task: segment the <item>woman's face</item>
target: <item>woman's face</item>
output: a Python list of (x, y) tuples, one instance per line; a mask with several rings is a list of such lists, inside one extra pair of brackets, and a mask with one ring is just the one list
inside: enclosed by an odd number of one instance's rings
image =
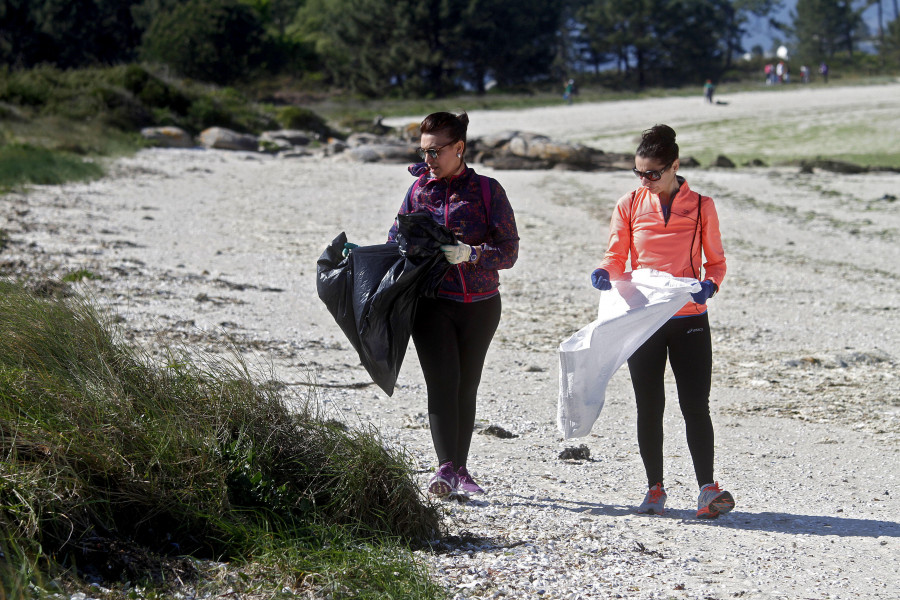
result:
[(460, 140), (452, 144), (443, 132), (435, 133), (423, 133), (420, 142), (420, 147), (426, 151), (431, 150), (437, 151), (437, 156), (433, 158), (430, 153), (426, 153), (424, 160), (429, 169), (432, 176), (436, 178), (447, 178), (456, 174), (461, 170), (463, 162), (462, 158), (456, 155), (463, 153), (464, 143)]
[[(679, 166), (679, 162), (677, 158), (670, 164), (663, 163), (656, 159), (635, 155), (635, 170), (640, 172), (640, 176), (641, 185), (648, 188), (652, 193), (658, 195), (662, 192), (667, 193), (677, 186), (676, 177), (676, 172)], [(654, 182), (652, 179), (653, 171), (657, 173), (662, 172), (660, 178)]]

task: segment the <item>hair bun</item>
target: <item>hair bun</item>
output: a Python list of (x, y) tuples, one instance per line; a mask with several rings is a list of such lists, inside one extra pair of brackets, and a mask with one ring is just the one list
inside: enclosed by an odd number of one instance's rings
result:
[(672, 128), (664, 124), (658, 124), (643, 132), (642, 139), (655, 144), (664, 145), (662, 146), (675, 144), (676, 132)]

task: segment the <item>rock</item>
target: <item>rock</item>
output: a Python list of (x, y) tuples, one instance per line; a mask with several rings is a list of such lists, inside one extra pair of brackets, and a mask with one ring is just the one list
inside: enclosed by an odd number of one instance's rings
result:
[(318, 138), (318, 135), (307, 131), (284, 129), (285, 130), (266, 131), (261, 134), (259, 140), (261, 142), (286, 142), (291, 146), (305, 146), (310, 144), (312, 140)]
[(760, 159), (756, 158), (753, 159), (745, 163), (745, 166), (750, 167), (766, 167), (768, 166), (765, 162)]
[(356, 147), (381, 144), (387, 142), (384, 138), (375, 134), (363, 132), (356, 132), (349, 135), (346, 139), (346, 144), (350, 147)]
[(681, 167), (701, 167), (700, 162), (691, 156), (683, 157), (678, 159)]
[(809, 163), (812, 168), (816, 168), (832, 172), (844, 174), (856, 174), (868, 172), (868, 167), (866, 167), (843, 161), (824, 159), (816, 159)]
[(420, 127), (420, 123), (410, 123), (400, 129), (400, 136), (404, 141), (413, 142), (417, 144), (421, 136)]
[(324, 150), (324, 154), (327, 156), (331, 156), (343, 153), (348, 149), (348, 145), (344, 141), (335, 139), (331, 139), (325, 147)]
[(485, 435), (491, 435), (503, 439), (508, 439), (517, 438), (518, 436), (499, 426), (495, 425), (490, 425), (482, 431), (478, 433)]
[(554, 164), (548, 161), (506, 154), (489, 156), (483, 154), (481, 158), (483, 164), (498, 170), (520, 170), (543, 169), (550, 169)]
[(152, 142), (154, 146), (169, 148), (189, 148), (195, 145), (193, 138), (185, 131), (179, 127), (171, 126), (164, 126), (160, 127), (149, 127), (141, 129), (141, 136), (145, 139)]
[(405, 144), (397, 144), (382, 143), (351, 147), (341, 155), (348, 159), (360, 162), (395, 162), (406, 163), (418, 161), (418, 156), (412, 146)]
[(302, 158), (312, 156), (315, 154), (311, 151), (304, 148), (295, 148), (294, 147), (277, 153), (277, 157), (281, 159)]
[(216, 149), (240, 151), (257, 151), (259, 146), (257, 137), (253, 135), (239, 133), (226, 128), (218, 127), (212, 127), (201, 132), (199, 138), (202, 145), (207, 148)]
[(712, 165), (713, 167), (728, 168), (735, 168), (735, 163), (725, 155), (719, 155), (715, 160)]
[(261, 152), (265, 152), (274, 154), (289, 151), (295, 148), (287, 140), (281, 139), (264, 139), (260, 137), (258, 145), (258, 150)]
[(559, 454), (558, 458), (562, 460), (590, 460), (590, 449), (585, 445), (583, 444), (576, 448), (572, 447), (566, 448)]
[(478, 143), (486, 148), (499, 148), (509, 143), (509, 141), (518, 135), (518, 131), (511, 130), (493, 134), (491, 134), (477, 139)]

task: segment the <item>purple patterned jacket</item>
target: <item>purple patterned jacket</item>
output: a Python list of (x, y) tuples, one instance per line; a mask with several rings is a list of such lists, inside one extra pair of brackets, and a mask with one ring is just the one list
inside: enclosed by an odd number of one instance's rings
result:
[[(399, 214), (426, 211), (439, 223), (451, 229), (463, 243), (481, 247), (481, 255), (477, 263), (460, 263), (449, 270), (438, 291), (438, 296), (462, 302), (472, 302), (486, 299), (498, 294), (499, 278), (498, 270), (511, 268), (517, 260), (519, 241), (514, 215), (504, 189), (496, 180), (489, 178), (491, 197), (491, 222), (487, 224), (487, 215), (482, 193), (480, 177), (468, 166), (463, 173), (448, 180), (428, 178), (425, 162), (409, 166), (410, 173), (420, 179), (411, 198), (409, 193), (400, 208)], [(388, 242), (395, 242), (398, 226), (396, 220), (388, 235)]]

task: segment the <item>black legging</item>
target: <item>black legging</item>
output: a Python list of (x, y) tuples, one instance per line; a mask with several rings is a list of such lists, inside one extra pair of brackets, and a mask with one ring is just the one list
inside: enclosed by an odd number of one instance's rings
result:
[(667, 356), (675, 378), (681, 412), (685, 420), (687, 442), (692, 457), (696, 478), (700, 486), (713, 482), (714, 446), (714, 433), (709, 408), (709, 397), (711, 385), (712, 349), (708, 314), (694, 316), (670, 319), (627, 359), (636, 399), (638, 441), (648, 480), (648, 487), (663, 482), (663, 419), (665, 403), (664, 375)]
[(484, 301), (465, 303), (442, 299), (420, 299), (417, 306), (412, 335), (427, 386), (429, 419), (434, 447), (440, 464), (451, 460), (455, 467), (465, 466), (467, 459), (475, 422), (476, 396), (487, 351), (500, 320), (501, 298), (497, 295)]

